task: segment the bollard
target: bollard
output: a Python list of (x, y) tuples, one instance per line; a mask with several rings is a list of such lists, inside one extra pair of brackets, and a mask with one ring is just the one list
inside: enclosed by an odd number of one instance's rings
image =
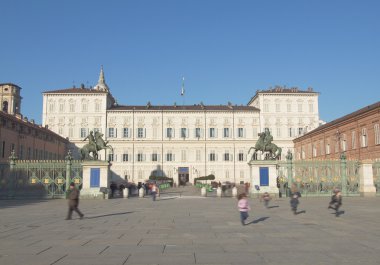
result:
[(232, 189), (232, 198), (237, 198), (237, 189), (238, 188), (234, 187)]
[(142, 198), (144, 197), (145, 193), (145, 189), (144, 188), (140, 188), (139, 191), (139, 197)]
[(123, 198), (128, 198), (129, 196), (129, 190), (130, 189), (126, 188), (124, 189), (123, 190)]
[(207, 192), (205, 187), (202, 187), (201, 190), (201, 196), (206, 197), (207, 197)]
[(217, 189), (217, 197), (221, 198), (222, 196), (222, 189), (223, 188), (219, 187)]

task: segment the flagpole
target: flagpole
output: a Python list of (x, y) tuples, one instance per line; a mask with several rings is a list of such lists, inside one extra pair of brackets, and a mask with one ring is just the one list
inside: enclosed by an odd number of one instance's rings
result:
[(185, 100), (184, 95), (185, 95), (184, 80), (185, 80), (184, 76), (182, 76), (182, 80), (181, 93), (181, 97), (183, 97), (183, 107), (185, 104)]

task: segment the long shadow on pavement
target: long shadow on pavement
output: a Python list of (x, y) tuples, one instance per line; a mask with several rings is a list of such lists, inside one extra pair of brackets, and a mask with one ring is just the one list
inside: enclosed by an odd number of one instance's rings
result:
[(246, 225), (253, 224), (257, 224), (257, 223), (265, 221), (265, 220), (271, 218), (269, 217), (262, 217), (260, 218), (259, 218), (250, 222), (251, 223), (247, 223)]
[(131, 213), (133, 213), (133, 211), (129, 212), (115, 213), (110, 214), (100, 215), (96, 216), (84, 217), (84, 219), (92, 219), (111, 216), (123, 215)]

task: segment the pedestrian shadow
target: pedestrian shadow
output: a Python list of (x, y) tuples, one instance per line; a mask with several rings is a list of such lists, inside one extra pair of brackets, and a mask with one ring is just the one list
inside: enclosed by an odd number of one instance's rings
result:
[(306, 210), (303, 210), (295, 213), (296, 215), (304, 213), (306, 213)]
[(129, 211), (129, 212), (116, 213), (101, 215), (96, 216), (84, 217), (84, 219), (92, 219), (104, 217), (115, 216), (128, 214), (133, 213), (133, 211)]
[(155, 201), (159, 201), (170, 200), (180, 198), (178, 197), (161, 197), (157, 200)]
[(345, 213), (344, 209), (343, 211), (339, 211), (336, 213), (332, 213), (330, 214), (334, 214), (338, 217), (343, 214), (345, 214)]
[(252, 224), (256, 224), (260, 222), (262, 222), (271, 217), (262, 217), (260, 218), (259, 218), (250, 222), (250, 223), (245, 224), (247, 225)]
[(269, 209), (274, 208), (278, 208), (279, 206), (280, 205), (277, 205), (273, 206), (268, 206), (267, 208)]

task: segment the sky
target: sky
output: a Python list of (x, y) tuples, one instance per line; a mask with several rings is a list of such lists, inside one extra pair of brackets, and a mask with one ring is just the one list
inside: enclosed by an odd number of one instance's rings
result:
[[(208, 0), (67, 0), (63, 1), (43, 0), (0, 0), (1, 21), (0, 26), (0, 83), (14, 83), (20, 86), (23, 99), (21, 108), (23, 115), (42, 123), (42, 92), (82, 85), (93, 86), (97, 83), (101, 65), (103, 65), (107, 84), (120, 105), (145, 105), (149, 101), (154, 105), (189, 104), (226, 104), (230, 101), (234, 104), (245, 105), (257, 91), (278, 85), (303, 89), (310, 87), (319, 93), (319, 111), (321, 120), (329, 122), (380, 100), (380, 1), (374, 0)], [(181, 97), (182, 76), (185, 76), (185, 95)]]

